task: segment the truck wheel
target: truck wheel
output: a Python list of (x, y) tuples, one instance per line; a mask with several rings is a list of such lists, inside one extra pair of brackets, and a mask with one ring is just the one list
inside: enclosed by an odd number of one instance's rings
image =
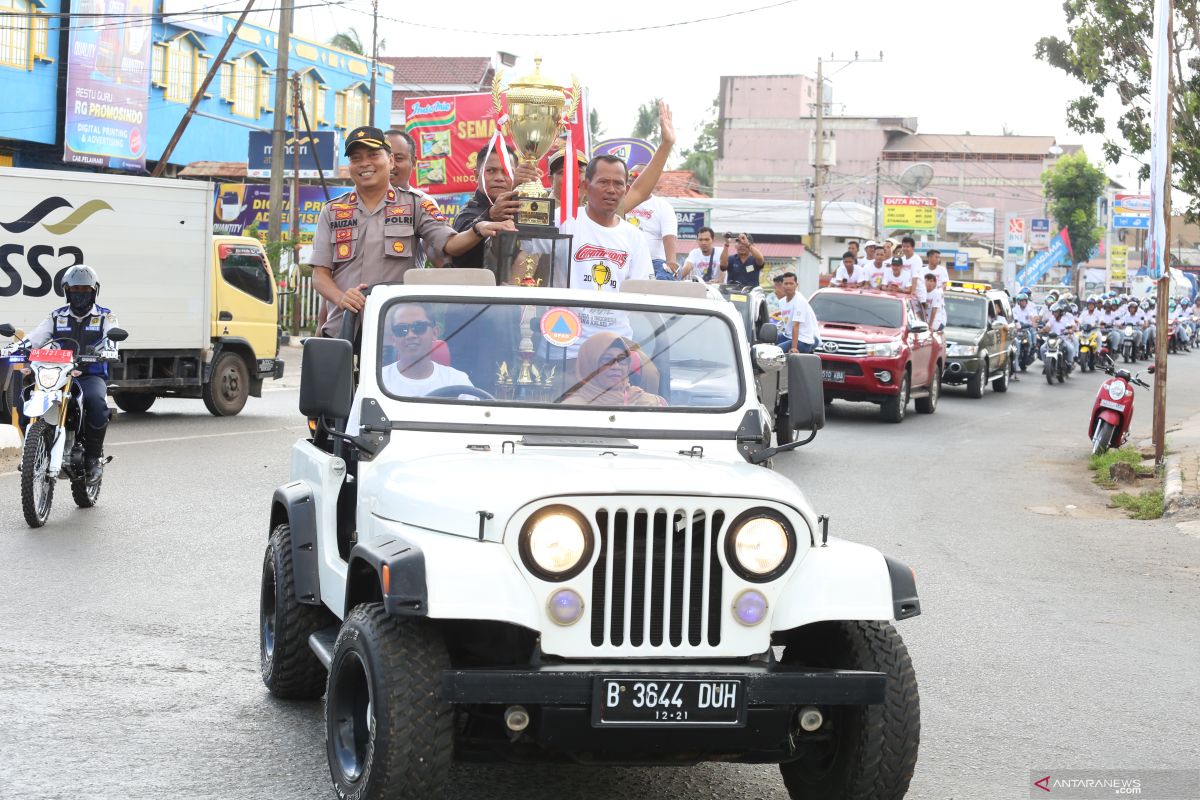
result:
[(942, 370), (940, 363), (936, 366), (936, 374), (933, 382), (929, 388), (929, 396), (916, 399), (914, 403), (915, 410), (919, 413), (924, 414), (930, 414), (935, 413), (940, 392), (942, 380), (941, 378)]
[(218, 356), (211, 372), (209, 382), (202, 387), (202, 398), (207, 409), (215, 416), (232, 416), (238, 414), (245, 405), (249, 391), (249, 374), (245, 361), (235, 353), (226, 350)]
[(781, 446), (793, 442), (795, 437), (795, 432), (790, 425), (790, 417), (788, 411), (786, 395), (782, 395), (778, 401), (775, 418), (775, 432), (777, 444)]
[(904, 419), (909, 397), (909, 374), (907, 370), (903, 374), (898, 394), (887, 398), (881, 405), (881, 416), (884, 421), (892, 423), (901, 423)]
[(325, 676), (324, 667), (309, 647), (309, 635), (338, 622), (324, 607), (298, 603), (294, 591), (294, 577), (290, 525), (284, 523), (276, 526), (270, 537), (264, 558), (260, 594), (260, 671), (264, 683), (273, 696), (288, 699), (317, 699), (325, 692)]
[(983, 397), (988, 369), (986, 359), (981, 365), (979, 370), (967, 378), (966, 389), (967, 396), (974, 399), (978, 399)]
[(900, 800), (907, 793), (917, 758), (920, 729), (920, 713), (917, 683), (908, 651), (892, 625), (886, 622), (821, 622), (803, 627), (785, 650), (783, 662), (815, 667), (878, 671), (888, 675), (884, 705), (827, 707), (824, 726), (815, 734), (829, 737), (806, 743), (802, 733), (796, 735), (799, 758), (779, 766), (790, 797), (794, 800), (837, 798), (845, 800)]
[(1007, 367), (1000, 377), (992, 381), (992, 387), (995, 392), (1002, 393), (1007, 392), (1009, 383), (1009, 373)]
[(32, 528), (40, 528), (47, 522), (50, 513), (57, 476), (47, 474), (50, 462), (54, 428), (42, 419), (30, 425), (26, 432), (20, 469), (22, 508), (26, 522)]
[(117, 407), (124, 412), (138, 414), (147, 412), (158, 398), (154, 394), (142, 392), (115, 392), (112, 396)]
[(453, 710), (439, 698), (442, 671), (450, 666), (446, 648), (438, 631), (422, 620), (397, 618), (387, 614), (381, 603), (359, 605), (347, 616), (337, 639), (330, 668), (325, 707), (327, 755), (336, 795), (371, 800), (422, 800), (445, 796), (453, 754)]

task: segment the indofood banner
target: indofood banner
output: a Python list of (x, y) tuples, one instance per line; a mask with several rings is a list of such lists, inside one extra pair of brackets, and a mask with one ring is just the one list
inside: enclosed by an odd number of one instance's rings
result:
[(152, 0), (74, 0), (71, 21), (66, 76), (66, 98), (64, 120), (64, 162), (143, 172), (146, 163), (147, 117), (151, 55), (151, 26)]

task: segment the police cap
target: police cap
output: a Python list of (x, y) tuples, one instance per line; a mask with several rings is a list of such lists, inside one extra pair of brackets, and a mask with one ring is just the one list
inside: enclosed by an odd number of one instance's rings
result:
[(391, 152), (391, 148), (383, 131), (376, 127), (364, 126), (353, 130), (346, 136), (345, 155), (349, 156), (353, 147), (360, 144), (374, 149), (381, 148)]

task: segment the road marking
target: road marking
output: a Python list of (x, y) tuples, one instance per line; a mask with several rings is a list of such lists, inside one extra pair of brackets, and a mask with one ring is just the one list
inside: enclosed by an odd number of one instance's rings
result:
[(184, 441), (212, 438), (247, 435), (253, 435), (280, 432), (294, 432), (306, 430), (299, 427), (294, 428), (286, 427), (282, 428), (263, 429), (247, 431), (239, 431), (161, 438), (120, 442), (108, 442), (109, 447)]

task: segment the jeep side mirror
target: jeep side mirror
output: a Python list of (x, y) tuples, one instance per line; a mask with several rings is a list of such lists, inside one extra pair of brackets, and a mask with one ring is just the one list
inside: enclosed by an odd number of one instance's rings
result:
[(777, 327), (774, 323), (766, 322), (759, 326), (757, 334), (757, 339), (758, 343), (769, 344), (776, 344), (778, 340), (778, 334)]
[(115, 327), (108, 330), (106, 336), (110, 341), (117, 342), (125, 341), (129, 335), (127, 331), (119, 327)]
[(787, 355), (788, 383), (788, 407), (789, 425), (794, 430), (803, 430), (816, 431), (822, 429), (825, 423), (825, 410), (821, 359), (818, 355), (793, 353)]
[(923, 322), (913, 322), (910, 326), (910, 333), (924, 333), (929, 331), (929, 327), (927, 323)]
[(303, 347), (299, 411), (308, 418), (324, 418), (328, 420), (343, 420), (349, 417), (353, 398), (353, 347), (350, 341), (342, 339), (312, 337), (306, 340)]
[(0, 325), (0, 335), (8, 337), (12, 337), (15, 336), (16, 330), (12, 324), (4, 323)]

